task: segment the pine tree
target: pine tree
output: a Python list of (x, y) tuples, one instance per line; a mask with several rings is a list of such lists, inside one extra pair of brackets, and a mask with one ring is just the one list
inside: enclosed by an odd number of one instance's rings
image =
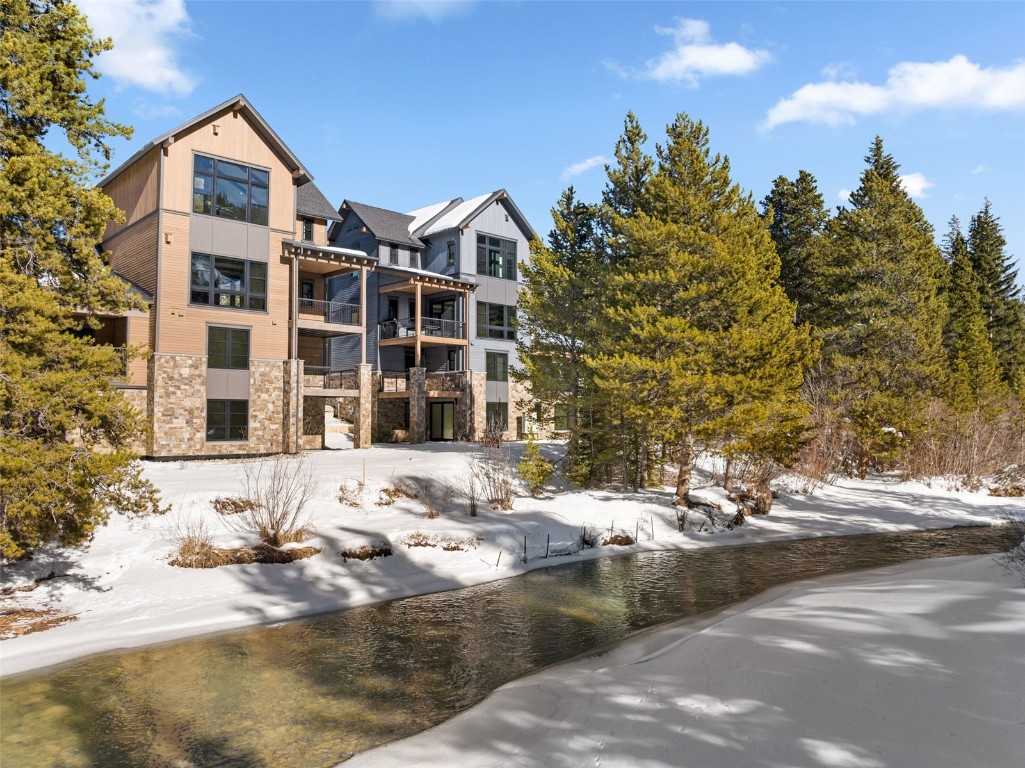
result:
[(804, 368), (814, 354), (807, 330), (794, 327), (794, 308), (777, 282), (780, 261), (753, 203), (730, 179), (728, 159), (710, 153), (707, 128), (682, 114), (667, 129), (667, 144), (657, 147), (657, 160), (643, 199), (627, 216), (612, 210), (609, 223), (625, 258), (611, 273), (605, 310), (608, 327), (597, 354), (589, 356), (600, 386), (620, 406), (630, 423), (646, 425), (650, 439), (671, 447), (681, 468), (676, 494), (682, 503), (686, 500), (697, 441), (712, 442), (734, 452), (783, 460), (797, 448), (806, 410), (798, 399)]
[(882, 140), (877, 136), (868, 154), (858, 189), (850, 197), (851, 208), (842, 208), (830, 222), (822, 288), (830, 299), (821, 321), (825, 383), (840, 418), (850, 425), (857, 448), (856, 462), (859, 475), (864, 475), (872, 462), (895, 458), (921, 424), (925, 404), (941, 382), (945, 362), (941, 343), (946, 311), (939, 289), (945, 266), (933, 239), (933, 229), (901, 184), (898, 164), (884, 150)]
[(567, 475), (575, 482), (587, 485), (593, 482), (595, 421), (602, 418), (596, 407), (593, 377), (584, 362), (584, 356), (598, 329), (595, 320), (601, 272), (602, 247), (597, 230), (598, 210), (577, 200), (573, 187), (568, 187), (552, 210), (554, 226), (549, 235), (549, 246), (536, 239), (531, 244), (531, 261), (521, 271), (524, 283), (520, 296), (518, 316), (519, 355), (524, 369), (517, 373), (529, 383), (532, 397), (550, 417), (556, 407), (567, 409), (570, 435), (567, 457)]
[(1011, 258), (1005, 251), (1006, 243), (998, 218), (992, 214), (990, 202), (987, 198), (982, 209), (970, 221), (967, 241), (972, 267), (979, 279), (980, 296), (990, 340), (999, 360), (1004, 381), (1013, 381), (1019, 371), (1025, 371), (1025, 319), (1021, 299), (1021, 290), (1017, 283), (1017, 271), (1013, 268)]
[(823, 236), (829, 216), (813, 175), (801, 169), (793, 182), (782, 176), (777, 177), (770, 192), (762, 201), (762, 211), (781, 262), (779, 282), (784, 288), (789, 299), (797, 304), (797, 322), (802, 323), (814, 316), (816, 306), (825, 299), (816, 283), (816, 270), (819, 266)]
[(992, 418), (1005, 406), (1008, 393), (1006, 385), (1002, 382), (999, 363), (988, 337), (986, 319), (981, 305), (978, 281), (973, 268), (966, 240), (960, 229), (958, 219), (953, 217), (945, 241), (944, 253), (949, 267), (945, 293), (949, 312), (945, 339), (949, 360), (947, 399), (954, 411), (965, 413), (981, 412), (985, 418)]
[[(92, 175), (106, 169), (110, 154), (105, 138), (130, 135), (129, 129), (106, 120), (102, 101), (94, 104), (86, 96), (85, 77), (97, 77), (91, 59), (109, 47), (109, 42), (96, 40), (78, 10), (68, 2), (9, 0), (0, 12), (0, 263), (0, 556), (16, 559), (38, 544), (54, 539), (65, 545), (81, 542), (114, 510), (147, 511), (157, 507), (151, 486), (144, 482), (127, 444), (140, 428), (138, 415), (110, 383), (119, 364), (112, 349), (94, 346), (78, 332), (99, 313), (115, 313), (138, 305), (95, 248), (109, 220), (119, 215), (111, 201), (89, 182)], [(44, 142), (51, 131), (60, 132), (77, 154), (73, 160), (50, 151)]]

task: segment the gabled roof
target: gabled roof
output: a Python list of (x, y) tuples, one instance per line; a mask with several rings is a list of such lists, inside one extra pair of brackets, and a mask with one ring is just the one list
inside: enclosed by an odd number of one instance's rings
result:
[(319, 189), (311, 180), (297, 188), (297, 214), (320, 219), (333, 220), (340, 220), (340, 215), (333, 207)]
[(424, 247), (424, 243), (410, 234), (410, 225), (414, 220), (413, 216), (393, 211), (346, 200), (342, 205), (342, 212), (349, 210), (356, 214), (363, 223), (378, 240), (392, 243), (409, 245), (419, 249)]
[(275, 152), (294, 175), (299, 184), (310, 181), (313, 177), (269, 125), (255, 109), (243, 94), (238, 95), (197, 116), (147, 143), (130, 158), (119, 166), (100, 182), (100, 186), (106, 185), (150, 150), (168, 141), (173, 141), (177, 135), (188, 131), (200, 124), (229, 110), (241, 113), (246, 116), (263, 139)]
[(124, 275), (115, 270), (111, 270), (113, 274), (128, 285), (128, 292), (140, 298), (147, 303), (152, 303), (153, 299), (153, 295), (137, 283), (131, 280)]
[(464, 201), (460, 196), (451, 200), (444, 201), (427, 206), (410, 212), (406, 215), (412, 216), (413, 220), (410, 225), (409, 230), (411, 235), (419, 238), (428, 227), (440, 216)]
[(494, 192), (482, 195), (460, 203), (448, 210), (417, 234), (422, 237), (428, 237), (449, 230), (465, 227), (481, 212), (496, 201), (502, 201), (515, 220), (518, 226), (529, 240), (535, 239), (537, 235), (503, 188)]

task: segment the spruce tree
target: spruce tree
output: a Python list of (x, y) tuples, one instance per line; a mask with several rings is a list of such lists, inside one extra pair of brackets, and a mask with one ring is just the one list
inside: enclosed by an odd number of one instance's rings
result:
[(850, 197), (851, 208), (842, 208), (830, 222), (823, 274), (823, 289), (830, 300), (820, 322), (823, 347), (825, 386), (842, 422), (849, 424), (856, 446), (856, 469), (863, 477), (872, 463), (896, 457), (921, 424), (927, 400), (936, 392), (945, 368), (941, 343), (946, 311), (939, 289), (945, 266), (933, 237), (933, 229), (900, 183), (898, 163), (884, 150), (882, 140), (877, 136), (869, 151), (858, 189)]
[(830, 217), (813, 175), (801, 169), (795, 181), (791, 181), (782, 175), (776, 178), (771, 191), (761, 202), (762, 211), (781, 262), (779, 282), (784, 288), (789, 299), (797, 304), (797, 322), (802, 323), (815, 315), (814, 308), (825, 298), (816, 283), (816, 270), (819, 265), (824, 231)]
[(680, 464), (677, 498), (685, 503), (698, 441), (717, 444), (728, 451), (784, 460), (797, 448), (806, 410), (798, 399), (804, 369), (814, 352), (807, 330), (794, 327), (794, 308), (777, 282), (780, 262), (753, 202), (730, 178), (728, 159), (711, 154), (706, 126), (682, 114), (667, 129), (667, 144), (657, 147), (657, 159), (642, 202), (626, 215), (612, 209), (609, 223), (625, 258), (610, 272), (605, 315), (608, 327), (596, 353), (588, 356), (600, 386), (621, 407), (629, 423), (644, 424), (651, 439), (671, 447)]
[(981, 302), (991, 343), (1000, 363), (1002, 375), (1005, 381), (1012, 382), (1020, 371), (1025, 371), (1025, 319), (1021, 299), (1021, 290), (1017, 283), (1017, 272), (1012, 265), (1012, 259), (1005, 251), (1006, 243), (999, 220), (992, 212), (990, 201), (986, 199), (982, 209), (970, 221), (967, 244), (973, 270), (978, 277)]
[[(84, 79), (97, 77), (91, 60), (110, 45), (95, 39), (75, 5), (57, 1), (9, 0), (0, 12), (0, 245), (0, 556), (21, 558), (34, 546), (53, 540), (65, 545), (84, 541), (112, 510), (144, 511), (157, 508), (152, 488), (142, 480), (128, 444), (140, 428), (138, 414), (110, 384), (119, 363), (113, 349), (93, 345), (80, 331), (100, 314), (114, 314), (138, 305), (95, 248), (109, 220), (119, 216), (112, 202), (90, 181), (108, 166), (107, 137), (129, 135), (129, 129), (105, 119), (103, 103), (89, 101)], [(49, 150), (44, 140), (59, 132), (78, 156), (69, 158)]]
[(949, 362), (947, 400), (956, 413), (980, 413), (984, 418), (991, 419), (1005, 406), (1008, 393), (1006, 385), (1002, 382), (999, 363), (988, 337), (986, 319), (981, 305), (978, 281), (973, 268), (966, 241), (957, 218), (953, 216), (944, 246), (944, 254), (949, 265), (945, 292), (949, 312), (945, 340)]
[(519, 354), (524, 370), (515, 373), (528, 381), (532, 397), (549, 417), (557, 407), (567, 409), (570, 435), (567, 457), (567, 474), (575, 483), (588, 484), (593, 482), (596, 421), (603, 421), (602, 409), (596, 406), (593, 378), (583, 359), (599, 328), (595, 322), (602, 267), (601, 261), (603, 251), (597, 229), (597, 209), (577, 200), (573, 187), (568, 187), (552, 210), (554, 226), (550, 233), (548, 246), (536, 238), (531, 244), (531, 261), (520, 270), (524, 285), (520, 293), (518, 317)]

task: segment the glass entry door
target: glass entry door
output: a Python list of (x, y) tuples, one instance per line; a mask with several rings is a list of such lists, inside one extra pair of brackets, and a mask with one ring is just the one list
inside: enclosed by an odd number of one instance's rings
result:
[(454, 440), (454, 402), (448, 402), (430, 402), (429, 407), (429, 439), (433, 441), (440, 440)]

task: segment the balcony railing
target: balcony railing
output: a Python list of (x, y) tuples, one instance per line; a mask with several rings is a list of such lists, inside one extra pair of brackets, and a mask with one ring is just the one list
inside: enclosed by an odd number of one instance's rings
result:
[[(426, 317), (421, 319), (420, 330), (423, 336), (459, 339), (464, 339), (464, 323), (460, 321)], [(410, 318), (403, 319), (390, 319), (383, 322), (379, 325), (380, 336), (382, 340), (415, 336), (416, 322)]]
[(324, 322), (349, 325), (361, 325), (360, 305), (301, 298), (298, 301), (298, 311), (300, 315), (315, 315), (320, 317)]
[(358, 383), (357, 373), (352, 370), (333, 370), (326, 366), (304, 365), (304, 375), (305, 385), (309, 387), (321, 387), (325, 389), (358, 389)]
[(381, 372), (380, 383), (380, 392), (406, 392), (409, 388), (409, 375), (408, 371), (402, 372)]

